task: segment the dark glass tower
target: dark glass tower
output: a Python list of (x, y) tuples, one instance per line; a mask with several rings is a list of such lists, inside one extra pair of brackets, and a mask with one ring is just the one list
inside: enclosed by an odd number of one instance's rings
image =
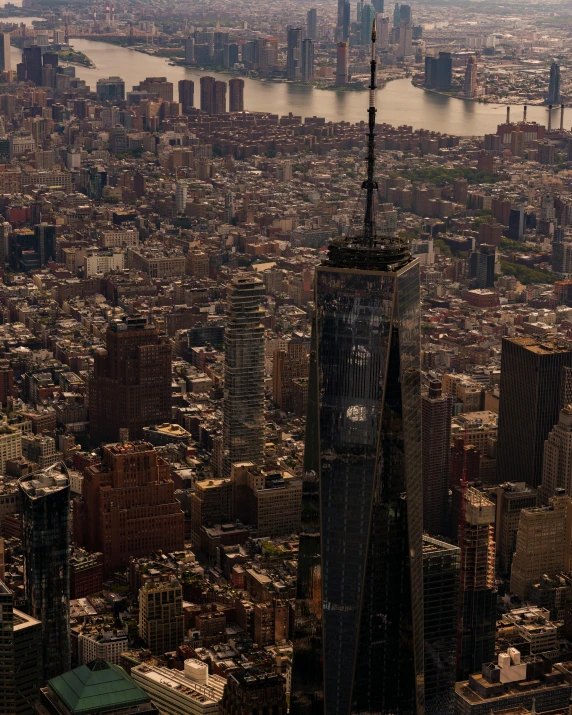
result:
[(544, 443), (553, 427), (558, 422), (561, 396), (566, 384), (566, 374), (562, 368), (572, 367), (572, 352), (565, 343), (531, 336), (503, 339), (501, 359), (501, 394), (499, 408), (498, 452), (497, 471), (506, 482), (523, 482), (536, 488), (541, 484)]
[(54, 468), (22, 478), (19, 483), (22, 495), (23, 529), (23, 542), (25, 558), (25, 579), (27, 608), (30, 615), (41, 622), (44, 672), (44, 682), (67, 671), (71, 668), (70, 653), (69, 593), (70, 501), (70, 485), (68, 476)]
[[(315, 367), (309, 385), (308, 447), (315, 451), (315, 466), (319, 489), (319, 537), (313, 537), (320, 556), (300, 544), (298, 617), (295, 628), (291, 713), (342, 715), (353, 713), (408, 715), (423, 712), (423, 597), (420, 360), (420, 301), (419, 266), (406, 246), (394, 238), (378, 237), (374, 221), (375, 48), (372, 44), (368, 148), (365, 219), (361, 235), (337, 240), (330, 245), (328, 257), (315, 273)], [(318, 574), (321, 581), (321, 604), (311, 600)], [(309, 506), (312, 482), (306, 484)], [(306, 467), (313, 462), (307, 453)]]
[(424, 535), (423, 543), (424, 598), (425, 680), (425, 715), (452, 715), (454, 708), (454, 684), (455, 686), (459, 595), (460, 553), (459, 547)]

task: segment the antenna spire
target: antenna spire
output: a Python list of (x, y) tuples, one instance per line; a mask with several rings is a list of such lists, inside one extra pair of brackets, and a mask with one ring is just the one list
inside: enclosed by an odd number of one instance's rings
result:
[(366, 189), (366, 208), (364, 222), (363, 243), (371, 247), (373, 247), (375, 237), (374, 198), (374, 191), (377, 190), (377, 183), (374, 179), (375, 151), (375, 128), (376, 120), (375, 91), (377, 86), (376, 81), (376, 66), (377, 66), (375, 45), (376, 41), (376, 21), (374, 17), (371, 38), (372, 43), (370, 68), (371, 72), (369, 91), (369, 105), (368, 112), (369, 120), (368, 143), (367, 166), (367, 177), (361, 187)]

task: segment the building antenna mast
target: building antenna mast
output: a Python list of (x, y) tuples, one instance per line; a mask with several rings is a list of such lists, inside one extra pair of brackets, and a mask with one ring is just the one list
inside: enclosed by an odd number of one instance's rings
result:
[(374, 18), (372, 29), (371, 42), (372, 40), (371, 63), (370, 61), (371, 72), (369, 90), (369, 106), (368, 110), (369, 120), (367, 164), (367, 177), (362, 185), (362, 189), (366, 189), (366, 208), (364, 222), (363, 241), (366, 246), (373, 247), (375, 236), (374, 195), (374, 191), (377, 191), (377, 183), (374, 179), (375, 151), (375, 135), (376, 113), (375, 101), (376, 83), (376, 68), (377, 64), (376, 55), (376, 27)]

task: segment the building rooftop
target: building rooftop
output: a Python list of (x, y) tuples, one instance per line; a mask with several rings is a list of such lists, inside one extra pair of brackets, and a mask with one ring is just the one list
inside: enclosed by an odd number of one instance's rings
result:
[(565, 343), (536, 336), (523, 336), (515, 338), (506, 338), (507, 341), (525, 348), (535, 354), (544, 355), (569, 352), (569, 348)]
[(98, 659), (54, 678), (48, 682), (49, 688), (66, 707), (72, 715), (103, 713), (113, 709), (133, 707), (149, 701), (149, 697), (125, 672), (122, 668), (103, 660)]
[(69, 479), (67, 475), (57, 471), (58, 464), (57, 464), (39, 473), (23, 477), (19, 481), (20, 486), (30, 499), (39, 499), (66, 488), (69, 487)]
[[(164, 687), (170, 688), (180, 696), (186, 699), (200, 702), (202, 706), (215, 705), (221, 701), (224, 689), (225, 679), (219, 676), (208, 674), (208, 666), (197, 660), (191, 659), (185, 661), (185, 667), (184, 672), (150, 664), (141, 664), (132, 669), (132, 675), (143, 684), (146, 679)], [(190, 711), (194, 712), (194, 708), (189, 704)]]

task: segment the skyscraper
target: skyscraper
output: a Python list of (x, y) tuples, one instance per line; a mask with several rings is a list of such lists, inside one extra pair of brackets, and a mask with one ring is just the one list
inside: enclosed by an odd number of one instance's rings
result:
[(108, 78), (100, 78), (97, 82), (96, 89), (98, 101), (116, 103), (125, 99), (125, 83), (123, 79), (117, 76), (113, 76)]
[(402, 58), (406, 58), (413, 54), (412, 45), (412, 28), (411, 24), (407, 23), (402, 23), (400, 27), (398, 56)]
[(193, 64), (195, 61), (195, 40), (191, 37), (187, 37), (184, 41), (184, 51), (185, 55), (184, 56), (185, 64)]
[(42, 73), (42, 51), (40, 46), (36, 45), (32, 45), (32, 46), (24, 48), (22, 56), (25, 69), (25, 78), (30, 81), (39, 86), (41, 85)]
[(342, 32), (342, 40), (347, 43), (349, 39), (350, 30), (351, 24), (351, 6), (350, 2), (345, 2), (344, 5), (343, 17)]
[(452, 400), (451, 396), (442, 394), (441, 381), (435, 378), (430, 380), (428, 395), (422, 396), (422, 464), (423, 486), (423, 513), (424, 529), (428, 534), (447, 536), (449, 532), (449, 516), (448, 512), (449, 484)]
[(340, 27), (343, 25), (344, 20), (345, 4), (345, 0), (338, 0), (337, 9), (337, 26)]
[(180, 80), (178, 84), (179, 96), (179, 101), (181, 104), (183, 113), (187, 113), (194, 108), (194, 82), (191, 80)]
[(361, 16), (360, 35), (361, 44), (368, 44), (370, 40), (373, 25), (375, 21), (376, 15), (375, 9), (372, 5), (368, 4), (363, 7)]
[(213, 108), (213, 113), (218, 115), (226, 113), (227, 109), (227, 102), (226, 98), (227, 92), (227, 83), (223, 81), (216, 81), (214, 85)]
[(25, 557), (25, 581), (27, 608), (30, 615), (42, 623), (42, 655), (44, 680), (48, 680), (70, 669), (69, 558), (70, 536), (70, 483), (66, 472), (59, 471), (56, 465), (48, 470), (21, 478), (19, 484), (22, 497), (23, 537), (23, 546)]
[(169, 466), (157, 453), (150, 443), (134, 442), (108, 445), (102, 450), (101, 459), (85, 469), (82, 487), (82, 496), (74, 501), (74, 541), (91, 551), (103, 554), (104, 571), (106, 576), (127, 567), (130, 557), (139, 558), (160, 550), (166, 552), (175, 551), (184, 547), (184, 517), (180, 504), (174, 497), (174, 484), (171, 478)]
[(301, 70), (301, 77), (303, 82), (311, 82), (314, 78), (314, 41), (311, 39), (304, 39), (302, 43)]
[(34, 711), (34, 703), (38, 698), (40, 686), (43, 678), (42, 663), (42, 624), (34, 618), (14, 609), (14, 594), (0, 579), (0, 663), (0, 715), (31, 715)]
[(157, 328), (147, 324), (145, 317), (127, 317), (112, 321), (106, 332), (106, 349), (97, 349), (94, 360), (94, 370), (89, 380), (90, 431), (95, 439), (106, 442), (117, 441), (120, 437), (120, 429), (126, 429), (128, 439), (140, 439), (143, 435), (143, 427), (168, 422), (171, 418), (171, 350), (168, 340), (160, 336)]
[(504, 338), (502, 344), (498, 439), (497, 473), (501, 475), (504, 481), (525, 483), (536, 488), (541, 483), (544, 443), (553, 427), (558, 421), (563, 380), (563, 367), (572, 367), (572, 353), (565, 344), (530, 336), (514, 338)]
[(561, 80), (560, 75), (560, 67), (557, 62), (553, 62), (550, 67), (549, 84), (547, 99), (547, 104), (557, 104), (561, 102), (560, 89)]
[(287, 39), (287, 58), (286, 75), (288, 80), (299, 80), (301, 76), (301, 62), (302, 40), (302, 30), (298, 28), (292, 28), (288, 30)]
[(0, 33), (0, 71), (11, 71), (10, 43), (10, 33), (8, 32), (6, 33)]
[(495, 547), (494, 538), (495, 506), (486, 496), (474, 488), (470, 487), (465, 492), (464, 523), (460, 525), (459, 542), (461, 553), (460, 587), (462, 592), (462, 634), (460, 648), (458, 655), (457, 680), (466, 680), (470, 674), (480, 671), (482, 664), (493, 660), (496, 631), (496, 609), (497, 593), (494, 580), (495, 572)]
[(412, 24), (412, 19), (411, 6), (406, 4), (399, 5), (399, 24)]
[(542, 483), (539, 489), (539, 494), (543, 503), (548, 503), (548, 498), (555, 495), (560, 488), (567, 496), (572, 496), (572, 405), (568, 405), (560, 411), (559, 420), (549, 434), (544, 446)]
[(464, 96), (469, 99), (475, 98), (477, 94), (477, 62), (475, 56), (469, 56), (465, 69), (464, 86)]
[(307, 25), (306, 32), (307, 38), (314, 40), (317, 39), (317, 11), (314, 7), (307, 12)]
[(339, 42), (337, 46), (336, 65), (336, 78), (335, 82), (336, 86), (342, 86), (348, 83), (348, 72), (349, 68), (348, 61), (348, 42)]
[(179, 181), (176, 185), (175, 200), (175, 209), (177, 214), (184, 213), (186, 206), (187, 202), (188, 190), (187, 184)]
[(182, 588), (178, 580), (174, 579), (168, 582), (147, 583), (139, 591), (139, 635), (146, 642), (149, 649), (154, 655), (161, 655), (173, 651), (184, 642), (184, 624)]
[(232, 78), (229, 82), (229, 112), (244, 112), (244, 80), (240, 78)]
[(377, 25), (378, 45), (381, 50), (387, 49), (389, 45), (389, 17), (384, 17), (378, 14), (377, 21)]
[(229, 288), (228, 303), (228, 322), (225, 334), (223, 431), (223, 467), (226, 475), (230, 474), (231, 464), (239, 462), (251, 462), (257, 466), (263, 461), (265, 424), (264, 417), (264, 328), (261, 321), (263, 314), (261, 306), (265, 291), (263, 282), (255, 277), (240, 275), (233, 278)]
[(458, 603), (460, 560), (460, 548), (424, 535), (423, 540), (424, 623), (425, 655), (424, 667), (425, 671), (425, 715), (451, 715), (453, 711), (453, 697), (456, 671), (455, 666), (458, 624)]
[[(347, 715), (351, 712), (413, 714), (423, 709), (423, 596), (420, 365), (420, 299), (419, 266), (404, 243), (377, 234), (374, 219), (375, 106), (376, 70), (375, 46), (372, 42), (365, 218), (361, 233), (331, 242), (327, 259), (316, 269), (315, 292), (316, 378), (309, 384), (308, 403), (318, 405), (314, 413), (319, 424), (307, 426), (309, 438), (314, 437), (315, 460), (319, 484), (322, 635), (324, 640), (318, 649), (316, 640), (300, 650), (295, 632), (294, 643), (292, 713), (325, 712), (329, 715)], [(318, 573), (316, 559), (310, 548), (311, 569), (304, 554), (300, 555), (299, 572), (307, 580)], [(295, 673), (299, 667), (315, 674), (313, 682)], [(323, 686), (324, 710), (317, 709)], [(316, 657), (323, 667), (310, 664)]]
[(477, 250), (470, 253), (469, 258), (469, 277), (474, 279), (474, 287), (479, 288), (493, 288), (495, 279), (496, 246), (482, 243)]
[(214, 112), (214, 86), (216, 81), (214, 77), (208, 76), (202, 76), (200, 79), (200, 110), (212, 115)]

